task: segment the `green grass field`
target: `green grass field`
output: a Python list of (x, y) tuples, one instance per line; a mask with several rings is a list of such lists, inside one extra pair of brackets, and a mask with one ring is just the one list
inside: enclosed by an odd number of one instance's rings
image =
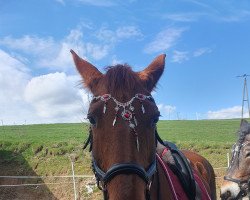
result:
[[(84, 174), (92, 174), (90, 159), (90, 155), (88, 151), (82, 149), (85, 140), (88, 134), (88, 124), (45, 124), (43, 125), (0, 126), (0, 176), (7, 175), (36, 175), (40, 176), (61, 175), (72, 175), (69, 155), (73, 155), (76, 157), (75, 168), (75, 174), (81, 175)], [(160, 121), (157, 128), (162, 139), (176, 143), (179, 148), (187, 149), (195, 151), (207, 158), (214, 167), (227, 167), (227, 159), (226, 154), (230, 151), (232, 144), (237, 140), (237, 131), (240, 125), (240, 119), (234, 120), (225, 120), (173, 121)], [(68, 200), (73, 198), (73, 193), (72, 184), (61, 185), (54, 187), (48, 184), (49, 190), (60, 199)], [(102, 199), (101, 194), (96, 187), (94, 194), (88, 195), (85, 188), (86, 180), (79, 180), (78, 184), (79, 195), (84, 197), (84, 199)], [(223, 176), (225, 169), (221, 171), (216, 171), (216, 176)], [(217, 179), (217, 188), (219, 186), (222, 179)]]
[[(73, 153), (77, 159), (75, 167), (76, 167), (76, 173), (81, 174), (91, 173), (90, 164), (90, 157), (88, 152), (82, 150), (83, 145), (88, 133), (88, 124), (48, 124), (44, 125), (31, 125), (9, 126), (0, 126), (0, 146), (2, 163), (5, 160), (20, 161), (20, 156), (27, 161), (27, 164), (34, 168), (37, 174), (44, 175), (67, 174), (70, 170), (70, 165), (68, 155)], [(215, 167), (226, 166), (226, 154), (236, 140), (237, 136), (236, 133), (239, 128), (240, 120), (215, 120), (181, 121), (160, 121), (158, 124), (158, 131), (163, 139), (171, 141), (177, 144), (178, 147), (197, 151), (208, 159)], [(22, 163), (18, 164), (22, 167)]]

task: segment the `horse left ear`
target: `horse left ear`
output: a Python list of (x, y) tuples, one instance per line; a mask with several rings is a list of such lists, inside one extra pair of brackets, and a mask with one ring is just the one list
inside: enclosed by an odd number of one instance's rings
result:
[(143, 82), (143, 83), (147, 89), (147, 90), (151, 92), (155, 87), (164, 70), (165, 64), (165, 59), (166, 55), (164, 54), (162, 54), (155, 58), (149, 66), (142, 71), (140, 72), (138, 72), (138, 74), (140, 78)]
[(242, 130), (243, 129), (247, 129), (247, 128), (249, 124), (247, 120), (243, 119), (242, 118), (240, 126)]
[(74, 62), (78, 71), (82, 77), (83, 78), (84, 86), (88, 88), (92, 93), (96, 90), (96, 86), (97, 86), (99, 81), (103, 76), (103, 74), (94, 66), (90, 63), (85, 60), (84, 60), (77, 55), (73, 50), (70, 50), (71, 53), (73, 57)]

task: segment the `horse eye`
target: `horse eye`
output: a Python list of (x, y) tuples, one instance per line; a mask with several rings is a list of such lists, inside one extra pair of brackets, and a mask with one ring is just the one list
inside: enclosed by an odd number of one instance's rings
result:
[(88, 115), (87, 118), (89, 120), (90, 124), (95, 125), (96, 125), (96, 122), (93, 116)]
[(155, 116), (157, 117), (154, 117), (152, 122), (154, 123), (152, 124), (156, 124), (159, 120), (159, 116)]
[(250, 157), (250, 152), (247, 152), (245, 157)]

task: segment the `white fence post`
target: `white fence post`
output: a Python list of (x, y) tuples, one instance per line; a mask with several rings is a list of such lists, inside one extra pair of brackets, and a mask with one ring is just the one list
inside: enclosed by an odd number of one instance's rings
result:
[(77, 196), (76, 187), (75, 179), (74, 166), (75, 156), (74, 155), (70, 155), (71, 164), (72, 170), (72, 176), (73, 182), (74, 196), (74, 200), (77, 200)]

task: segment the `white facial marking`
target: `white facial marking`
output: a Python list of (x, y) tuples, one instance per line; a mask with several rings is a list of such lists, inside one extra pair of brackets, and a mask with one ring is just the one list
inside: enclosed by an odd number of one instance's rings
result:
[(231, 195), (231, 197), (236, 197), (240, 191), (240, 189), (237, 183), (231, 182), (227, 184), (222, 186), (221, 189), (221, 194), (223, 194), (227, 192), (228, 191), (230, 191)]
[(249, 200), (249, 193), (248, 195), (242, 198), (242, 200)]

